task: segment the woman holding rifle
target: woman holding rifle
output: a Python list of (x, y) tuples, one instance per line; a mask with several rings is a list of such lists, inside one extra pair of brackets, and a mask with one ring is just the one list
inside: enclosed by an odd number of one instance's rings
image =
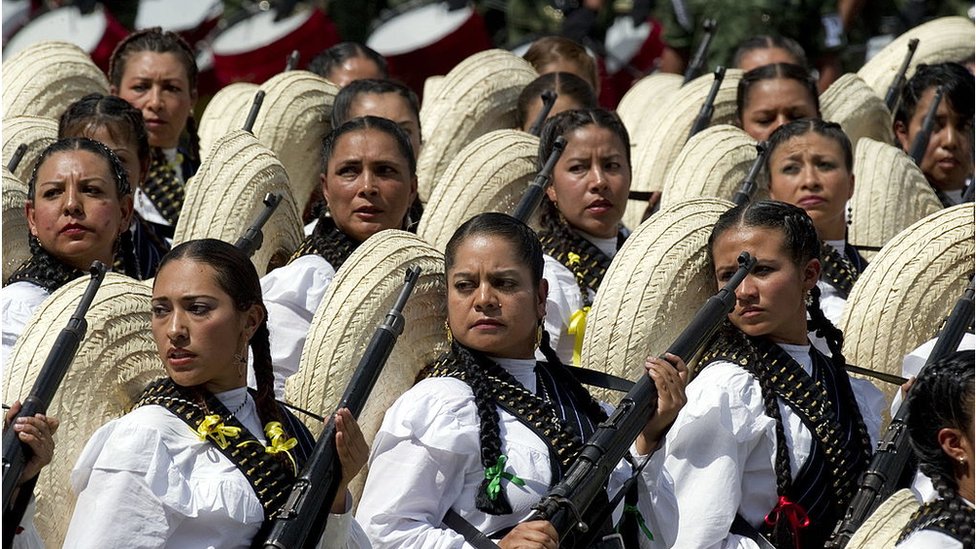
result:
[[(681, 410), (666, 442), (668, 455), (664, 466), (674, 479), (679, 506), (679, 533), (675, 548), (754, 548), (760, 531), (778, 548), (820, 548), (843, 513), (870, 456), (879, 429), (882, 394), (866, 381), (848, 378), (841, 353), (841, 334), (825, 319), (819, 308), (820, 242), (813, 222), (802, 209), (780, 202), (762, 201), (735, 208), (720, 216), (709, 239), (709, 251), (718, 287), (738, 268), (738, 253), (745, 251), (757, 258), (757, 265), (736, 290), (736, 306), (700, 361), (702, 368), (688, 388), (688, 404)], [(815, 330), (818, 337), (811, 338), (807, 330)]]
[[(247, 547), (282, 505), (314, 442), (303, 424), (274, 399), (268, 325), (257, 273), (246, 255), (230, 244), (211, 239), (183, 242), (164, 257), (152, 289), (152, 333), (167, 376), (147, 386), (132, 412), (101, 427), (88, 442), (72, 471), (71, 482), (78, 499), (64, 547)], [(344, 473), (324, 538), (332, 546), (340, 546), (350, 534), (350, 508), (345, 488), (366, 460), (367, 446), (349, 412), (340, 410), (337, 420), (337, 445)], [(251, 392), (246, 386), (247, 354), (253, 354), (258, 390)], [(358, 545), (354, 536), (349, 546)]]
[[(453, 339), (451, 350), (424, 370), (418, 383), (393, 404), (374, 440), (369, 475), (358, 513), (374, 547), (461, 548), (476, 531), (496, 540), (500, 547), (540, 547), (573, 546), (571, 540), (559, 540), (551, 523), (541, 521), (524, 522), (533, 507), (566, 470), (596, 425), (607, 416), (608, 407), (595, 401), (558, 360), (542, 328), (548, 286), (543, 277), (543, 256), (537, 237), (526, 225), (504, 214), (491, 213), (478, 215), (459, 227), (448, 244), (445, 255), (448, 296), (447, 328)], [(660, 471), (658, 458), (644, 472), (637, 483), (636, 500), (629, 498), (622, 535), (636, 547), (667, 547), (674, 538), (674, 504), (670, 479)], [(685, 365), (672, 355), (679, 369), (656, 357), (644, 365), (661, 395), (656, 413), (631, 448), (637, 461), (654, 452), (684, 399)], [(621, 462), (610, 477), (607, 492), (612, 497), (631, 473), (631, 465)], [(538, 363), (534, 357), (538, 347), (547, 359)], [(613, 515), (613, 524), (620, 523), (620, 508)]]

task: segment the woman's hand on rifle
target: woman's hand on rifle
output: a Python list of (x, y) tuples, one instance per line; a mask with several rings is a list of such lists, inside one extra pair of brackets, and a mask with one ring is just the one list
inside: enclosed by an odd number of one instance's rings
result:
[[(18, 438), (29, 446), (32, 452), (32, 456), (26, 465), (18, 482), (18, 486), (35, 477), (43, 467), (49, 464), (53, 460), (54, 446), (53, 434), (58, 430), (59, 422), (58, 418), (37, 414), (33, 417), (19, 417), (13, 425), (13, 429), (18, 433)], [(15, 401), (6, 413), (4, 420), (4, 431), (21, 408), (21, 402)]]
[(688, 371), (685, 362), (679, 357), (668, 352), (664, 358), (649, 356), (644, 366), (647, 373), (653, 380), (658, 393), (657, 406), (656, 412), (646, 425), (636, 441), (637, 450), (640, 455), (647, 455), (653, 452), (658, 446), (687, 400), (685, 393)]
[(558, 534), (550, 522), (541, 520), (534, 520), (519, 524), (498, 542), (498, 546), (502, 549), (558, 549)]
[(336, 446), (342, 470), (342, 477), (331, 509), (332, 513), (340, 514), (346, 512), (347, 507), (346, 502), (347, 487), (352, 480), (359, 472), (366, 463), (369, 455), (369, 447), (355, 419), (347, 408), (343, 408), (337, 411), (335, 420), (336, 430)]

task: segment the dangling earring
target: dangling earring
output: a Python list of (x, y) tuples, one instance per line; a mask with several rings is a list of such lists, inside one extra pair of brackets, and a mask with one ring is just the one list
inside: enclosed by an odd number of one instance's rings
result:
[(540, 318), (537, 328), (535, 340), (535, 347), (536, 349), (540, 348), (543, 336), (544, 327), (543, 326), (543, 320)]
[(448, 344), (452, 344), (454, 340), (452, 331), (449, 324), (447, 320), (445, 318), (444, 324), (445, 332)]
[(848, 227), (852, 224), (853, 214), (852, 207), (849, 202), (848, 202), (846, 210), (846, 224)]
[(805, 297), (805, 303), (807, 307), (811, 307), (813, 304), (812, 290), (807, 290)]

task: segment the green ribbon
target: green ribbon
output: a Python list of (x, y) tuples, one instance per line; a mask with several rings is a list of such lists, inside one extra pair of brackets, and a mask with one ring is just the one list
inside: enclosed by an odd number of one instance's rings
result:
[(633, 505), (625, 504), (624, 509), (624, 513), (631, 513), (636, 515), (636, 519), (641, 530), (648, 539), (653, 541), (654, 537), (651, 531), (647, 526), (645, 521), (637, 506)]
[(489, 484), (486, 488), (486, 494), (491, 501), (496, 499), (501, 490), (501, 479), (506, 479), (518, 486), (525, 486), (525, 481), (511, 473), (505, 472), (504, 469), (507, 459), (507, 455), (500, 455), (497, 459), (496, 464), (485, 469), (485, 478), (489, 480)]

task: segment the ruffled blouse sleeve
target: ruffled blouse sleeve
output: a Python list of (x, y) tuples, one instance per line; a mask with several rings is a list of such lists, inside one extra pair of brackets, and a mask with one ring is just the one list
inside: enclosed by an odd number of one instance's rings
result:
[[(550, 337), (550, 345), (564, 364), (572, 364), (574, 340), (575, 336), (568, 333), (569, 326), (572, 314), (581, 308), (583, 304), (579, 286), (572, 272), (552, 257), (545, 255), (544, 260), (544, 271), (543, 275), (548, 284), (548, 291), (544, 327)], [(536, 359), (545, 360), (540, 352)]]

